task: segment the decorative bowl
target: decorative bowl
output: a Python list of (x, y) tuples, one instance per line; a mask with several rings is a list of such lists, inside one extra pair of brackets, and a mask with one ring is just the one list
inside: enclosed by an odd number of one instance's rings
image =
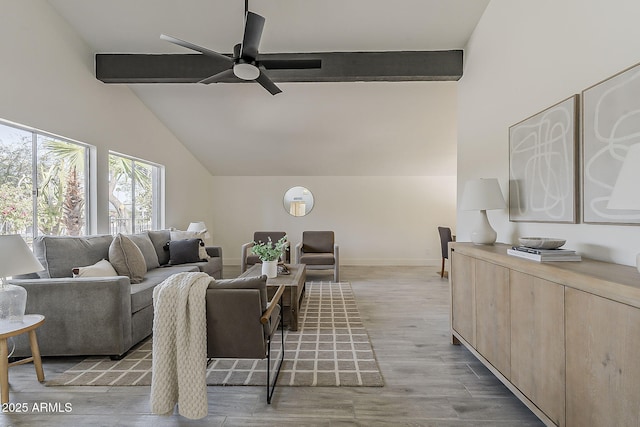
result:
[(520, 245), (532, 248), (539, 249), (554, 249), (559, 248), (566, 243), (565, 239), (552, 238), (540, 237), (520, 237), (519, 240)]

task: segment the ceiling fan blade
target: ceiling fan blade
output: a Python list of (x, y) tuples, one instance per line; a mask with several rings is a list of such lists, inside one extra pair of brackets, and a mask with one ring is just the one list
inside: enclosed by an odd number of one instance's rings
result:
[(226, 70), (204, 79), (198, 82), (199, 83), (208, 84), (212, 83), (216, 83), (226, 78), (234, 76), (234, 73), (233, 68), (230, 68)]
[(209, 56), (228, 61), (229, 62), (233, 62), (233, 59), (229, 57), (219, 53), (197, 45), (191, 43), (165, 34), (161, 34), (160, 39), (164, 40), (183, 47), (196, 51)]
[(282, 90), (276, 86), (266, 74), (261, 70), (260, 75), (256, 79), (255, 81), (257, 82), (273, 95), (275, 95), (282, 92)]
[(252, 12), (247, 11), (245, 21), (245, 26), (241, 50), (241, 57), (255, 59), (258, 54), (258, 49), (265, 21), (265, 18)]

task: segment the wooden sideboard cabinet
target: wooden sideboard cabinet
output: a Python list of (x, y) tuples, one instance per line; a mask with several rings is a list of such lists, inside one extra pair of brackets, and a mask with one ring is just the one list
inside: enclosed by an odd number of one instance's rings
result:
[(457, 261), (455, 264), (451, 264), (451, 270), (450, 277), (457, 277), (456, 286), (451, 286), (451, 293), (452, 305), (457, 308), (451, 311), (451, 325), (458, 335), (475, 348), (475, 327), (476, 323), (475, 318), (476, 313), (475, 308), (475, 259), (456, 253)]
[(586, 259), (580, 262), (540, 263), (507, 255), (507, 245), (501, 244), (486, 246), (458, 242), (450, 244), (451, 331), (453, 343), (462, 343), (547, 425), (576, 427), (589, 426), (640, 426), (640, 275), (635, 268)]
[(476, 259), (476, 275), (475, 279), (476, 287), (475, 293), (476, 329), (476, 349), (497, 369), (504, 375), (508, 377), (510, 372), (510, 308), (509, 285), (509, 270), (501, 266)]
[(564, 425), (565, 391), (564, 289), (561, 285), (515, 270), (510, 270), (511, 332), (511, 366), (510, 381), (557, 425)]

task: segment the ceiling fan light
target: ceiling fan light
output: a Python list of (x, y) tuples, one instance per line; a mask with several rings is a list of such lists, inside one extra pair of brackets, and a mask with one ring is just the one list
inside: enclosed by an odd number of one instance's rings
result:
[(235, 76), (243, 80), (254, 80), (260, 76), (260, 70), (256, 66), (249, 63), (239, 63), (234, 65), (233, 70)]

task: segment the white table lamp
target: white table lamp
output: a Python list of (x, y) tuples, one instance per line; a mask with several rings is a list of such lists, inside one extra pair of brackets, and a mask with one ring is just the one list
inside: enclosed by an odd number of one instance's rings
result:
[(488, 220), (486, 210), (493, 209), (503, 209), (507, 207), (497, 179), (493, 178), (487, 179), (481, 178), (467, 181), (462, 197), (460, 209), (465, 210), (477, 210), (481, 212), (478, 221), (472, 230), (471, 237), (472, 242), (476, 244), (481, 244), (490, 245), (494, 244), (497, 238), (497, 233), (491, 226)]
[(26, 306), (27, 291), (22, 287), (8, 283), (7, 278), (15, 275), (31, 273), (45, 269), (36, 258), (20, 235), (0, 235), (0, 277), (2, 281), (0, 287), (0, 320), (7, 320), (15, 322), (22, 322)]
[[(630, 146), (622, 166), (610, 197), (607, 208), (617, 210), (633, 210), (640, 211), (640, 192), (638, 188), (640, 181), (640, 143)], [(636, 267), (640, 273), (640, 252), (636, 257)]]
[(191, 222), (188, 227), (186, 231), (200, 232), (204, 231), (205, 233), (204, 238), (208, 240), (211, 236), (206, 225), (203, 221), (197, 221), (195, 222)]

